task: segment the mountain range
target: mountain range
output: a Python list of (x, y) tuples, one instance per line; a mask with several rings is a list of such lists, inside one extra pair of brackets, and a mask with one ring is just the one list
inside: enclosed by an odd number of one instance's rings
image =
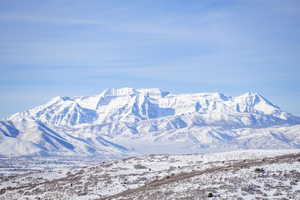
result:
[(243, 149), (283, 149), (300, 148), (300, 118), (284, 111), (259, 94), (255, 93), (246, 93), (236, 97), (227, 96), (220, 93), (209, 93), (175, 94), (155, 88), (145, 89), (122, 88), (118, 89), (108, 89), (95, 96), (75, 97), (55, 97), (45, 104), (20, 112), (0, 121), (0, 156), (9, 156), (102, 156), (106, 157), (145, 153), (191, 153), (216, 152)]

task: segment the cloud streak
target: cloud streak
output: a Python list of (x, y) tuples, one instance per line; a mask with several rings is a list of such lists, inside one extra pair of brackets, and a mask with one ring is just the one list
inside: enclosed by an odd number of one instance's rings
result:
[[(14, 99), (22, 89), (34, 93), (35, 89), (46, 94), (49, 88), (58, 93), (76, 94), (78, 87), (83, 88), (79, 91), (98, 91), (107, 87), (148, 87), (152, 85), (168, 89), (177, 88), (185, 88), (191, 92), (199, 87), (211, 90), (229, 91), (237, 94), (258, 88), (261, 93), (270, 93), (270, 99), (278, 93), (285, 94), (291, 93), (296, 85), (300, 84), (296, 74), (300, 74), (299, 63), (300, 24), (299, 3), (293, 0), (279, 1), (275, 0), (257, 1), (230, 1), (210, 0), (185, 2), (181, 1), (158, 1), (154, 5), (153, 1), (121, 1), (114, 3), (116, 1), (75, 1), (71, 4), (67, 1), (49, 1), (42, 3), (30, 0), (25, 4), (2, 0), (0, 8), (0, 70), (5, 76), (0, 77), (1, 86), (0, 91), (1, 96), (9, 95)], [(292, 100), (285, 98), (286, 104), (290, 104)], [(7, 91), (15, 91), (14, 95), (8, 94)]]
[(1, 14), (0, 17), (0, 21), (9, 22), (14, 22), (33, 23), (39, 23), (56, 24), (60, 24), (79, 25), (102, 25), (105, 23), (101, 23), (99, 20), (85, 19), (64, 18), (39, 16), (29, 15), (9, 14), (3, 15), (5, 14)]

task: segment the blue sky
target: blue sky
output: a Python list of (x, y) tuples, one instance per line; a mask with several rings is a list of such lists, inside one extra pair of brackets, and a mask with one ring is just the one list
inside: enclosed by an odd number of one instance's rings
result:
[(173, 92), (220, 92), (234, 96), (250, 91), (258, 92), (285, 110), (300, 116), (300, 0), (253, 0), (249, 1), (239, 0), (166, 0), (162, 1), (144, 0), (113, 0), (109, 1), (99, 0), (80, 1), (74, 0), (53, 0), (49, 1), (31, 0), (22, 1), (16, 0), (0, 0), (0, 96), (0, 114), (1, 118), (43, 103), (53, 96), (76, 96), (96, 94), (106, 88), (132, 87), (136, 88), (157, 87)]

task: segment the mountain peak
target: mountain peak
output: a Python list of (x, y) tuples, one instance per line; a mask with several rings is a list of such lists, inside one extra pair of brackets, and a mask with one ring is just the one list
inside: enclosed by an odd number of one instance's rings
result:
[(49, 104), (54, 104), (55, 103), (68, 101), (72, 101), (74, 100), (70, 97), (64, 96), (55, 96), (57, 97), (53, 97), (48, 103)]
[(136, 90), (140, 93), (145, 94), (148, 96), (159, 96), (163, 97), (169, 94), (171, 92), (161, 90), (160, 88), (143, 88)]
[[(252, 92), (248, 92), (237, 97), (232, 97), (219, 93), (172, 94), (170, 96), (169, 93), (158, 88), (143, 88), (139, 89), (129, 88), (112, 88), (104, 90), (100, 95), (81, 97), (71, 97), (59, 96), (52, 99), (46, 104), (31, 109), (27, 111), (16, 114), (13, 118), (22, 118), (31, 116), (50, 125), (54, 120), (56, 125), (64, 124), (79, 125), (89, 123), (95, 124), (110, 123), (120, 120), (125, 121), (138, 121), (146, 119), (155, 119), (183, 115), (200, 115), (204, 120), (214, 113), (219, 115), (228, 116), (231, 112), (239, 118), (239, 113), (257, 114), (264, 115), (270, 115), (267, 117), (275, 117), (281, 120), (288, 120), (289, 115), (283, 114), (279, 107), (273, 105), (273, 104), (257, 93)], [(205, 123), (214, 123), (222, 118), (214, 117)]]
[(229, 99), (230, 97), (227, 96), (222, 93), (216, 92), (211, 94), (213, 95), (212, 96), (215, 98), (220, 99), (225, 101)]
[(134, 88), (108, 88), (104, 90), (101, 94), (101, 95), (106, 96), (124, 96), (131, 95), (137, 92)]
[[(48, 103), (11, 116), (7, 121), (0, 122), (0, 143), (3, 148), (0, 154), (7, 151), (6, 144), (12, 144), (18, 149), (26, 149), (31, 150), (20, 154), (29, 154), (34, 147), (34, 152), (60, 153), (67, 152), (71, 154), (76, 153), (83, 153), (124, 152), (125, 148), (132, 149), (139, 148), (144, 149), (148, 143), (155, 148), (171, 143), (174, 148), (180, 143), (196, 148), (213, 146), (238, 144), (239, 140), (242, 145), (250, 143), (246, 137), (255, 137), (255, 132), (263, 129), (266, 137), (263, 141), (269, 142), (273, 137), (277, 140), (282, 140), (285, 146), (287, 139), (280, 134), (276, 135), (281, 127), (269, 134), (268, 128), (293, 126), (300, 123), (300, 118), (287, 113), (275, 106), (258, 93), (249, 92), (237, 97), (232, 97), (219, 93), (170, 94), (158, 88), (146, 88), (140, 89), (128, 88), (110, 89), (104, 90), (101, 94), (92, 96), (78, 97), (67, 97), (61, 96), (51, 99)], [(126, 141), (134, 143), (138, 141), (144, 142), (137, 146), (128, 146)], [(249, 130), (249, 134), (244, 132), (245, 128)], [(259, 146), (265, 148), (264, 142)], [(19, 144), (20, 140), (24, 143)]]
[(109, 88), (104, 90), (101, 94), (103, 96), (128, 96), (136, 94), (136, 95), (141, 94), (147, 96), (165, 96), (170, 93), (162, 90), (158, 88), (142, 88), (138, 89), (125, 87), (126, 88)]
[(245, 110), (246, 108), (247, 112), (251, 112), (256, 111), (261, 112), (265, 114), (274, 114), (280, 112), (281, 112), (279, 107), (273, 104), (268, 100), (260, 94), (255, 92), (248, 92), (246, 93), (241, 95), (235, 98), (236, 101), (240, 103), (245, 105)]

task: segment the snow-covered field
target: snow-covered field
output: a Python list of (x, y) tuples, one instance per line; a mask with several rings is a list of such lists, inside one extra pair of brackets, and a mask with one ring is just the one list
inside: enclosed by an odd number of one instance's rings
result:
[[(54, 158), (47, 163), (40, 160), (31, 166), (27, 173), (7, 173), (0, 177), (0, 200), (21, 199), (76, 199), (80, 200), (95, 199), (219, 199), (300, 199), (300, 150), (250, 150), (221, 153), (177, 155), (169, 155), (165, 154), (137, 156), (112, 160), (87, 160), (83, 162), (60, 159), (54, 162)], [(14, 161), (14, 165), (25, 163), (20, 159)], [(50, 165), (51, 170), (42, 167), (46, 164)]]
[(0, 176), (5, 176), (21, 174), (27, 173), (46, 172), (50, 172), (62, 170), (68, 170), (81, 167), (92, 164), (99, 163), (103, 158), (81, 157), (16, 157), (6, 158), (2, 157), (0, 160)]

